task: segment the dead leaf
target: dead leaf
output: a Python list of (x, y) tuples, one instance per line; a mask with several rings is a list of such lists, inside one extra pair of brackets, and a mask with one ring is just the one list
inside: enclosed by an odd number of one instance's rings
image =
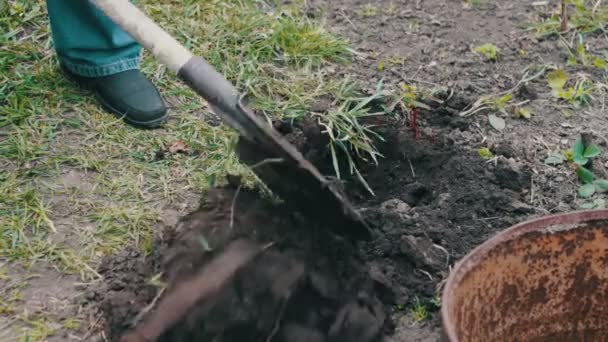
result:
[(188, 148), (186, 144), (182, 140), (178, 140), (174, 142), (169, 146), (168, 151), (172, 154), (182, 153), (186, 153), (188, 152)]
[(488, 118), (489, 118), (489, 122), (491, 126), (495, 129), (499, 131), (502, 131), (506, 126), (506, 124), (504, 120), (492, 114), (490, 114)]

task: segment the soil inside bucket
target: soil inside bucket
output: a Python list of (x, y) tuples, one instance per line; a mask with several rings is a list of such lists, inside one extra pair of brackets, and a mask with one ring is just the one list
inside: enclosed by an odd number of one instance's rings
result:
[[(160, 341), (308, 341), (375, 341), (394, 334), (395, 312), (419, 300), (430, 308), (449, 264), (497, 230), (513, 224), (520, 214), (529, 214), (531, 209), (519, 201), (522, 191), (529, 183), (529, 173), (503, 158), (489, 164), (478, 157), (461, 151), (447, 139), (415, 138), (410, 129), (391, 119), (383, 119), (377, 126), (387, 141), (380, 146), (385, 157), (378, 166), (364, 166), (363, 170), (376, 194), (372, 197), (354, 181), (347, 185), (349, 195), (371, 225), (374, 237), (371, 241), (355, 243), (330, 233), (328, 228), (236, 184), (210, 190), (199, 209), (180, 220), (177, 226), (166, 227), (158, 236), (151, 255), (144, 256), (131, 248), (106, 259), (99, 271), (104, 277), (102, 284), (88, 295), (88, 300), (98, 304), (106, 325), (106, 334), (111, 341), (117, 341), (138, 320), (154, 311), (159, 288), (149, 281), (156, 276), (167, 286), (166, 293), (199, 270), (231, 241), (244, 237), (270, 247), (240, 270), (216, 296), (197, 305), (176, 325), (161, 337)], [(315, 152), (316, 129), (293, 127), (286, 134), (323, 170), (330, 168), (325, 155)], [(425, 114), (438, 129), (451, 129), (452, 120), (439, 112)]]

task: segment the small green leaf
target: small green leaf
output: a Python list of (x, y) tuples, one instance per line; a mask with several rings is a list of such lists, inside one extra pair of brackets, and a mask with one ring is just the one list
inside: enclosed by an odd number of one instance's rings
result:
[(582, 139), (580, 136), (575, 142), (573, 149), (574, 157), (575, 161), (577, 159), (582, 159), (584, 156), (585, 147), (582, 141)]
[(605, 59), (595, 57), (593, 61), (593, 65), (597, 68), (604, 70), (607, 68), (607, 63)]
[(606, 207), (606, 203), (604, 199), (596, 199), (592, 201), (594, 202), (588, 202), (580, 205), (579, 207), (582, 209), (603, 209)]
[(586, 147), (584, 153), (583, 152), (583, 157), (588, 158), (592, 158), (596, 157), (601, 153), (600, 148), (596, 145), (590, 145)]
[(504, 95), (497, 100), (500, 104), (506, 104), (512, 99), (513, 95), (511, 94), (508, 94)]
[(550, 156), (545, 159), (545, 164), (552, 165), (558, 165), (563, 163), (564, 162), (564, 158), (562, 155), (558, 154), (551, 154)]
[(493, 158), (494, 156), (492, 152), (487, 148), (482, 148), (478, 150), (478, 152), (480, 157), (486, 160), (489, 160)]
[(595, 181), (594, 183), (597, 188), (602, 190), (604, 191), (608, 191), (608, 180), (602, 179)]
[(592, 196), (595, 193), (596, 189), (595, 185), (591, 184), (586, 184), (582, 186), (581, 186), (578, 191), (578, 195), (582, 198), (588, 198)]
[(595, 206), (595, 208), (601, 209), (604, 209), (606, 206), (605, 200), (603, 199), (597, 199), (593, 202)]
[(574, 155), (572, 150), (570, 149), (562, 151), (562, 153), (563, 157), (569, 162), (573, 162), (574, 160)]
[(378, 63), (378, 69), (379, 71), (383, 71), (385, 68), (385, 62), (386, 61), (382, 60)]
[(576, 157), (575, 156), (574, 161), (577, 165), (583, 166), (587, 164), (589, 160), (589, 159), (582, 157)]
[(593, 173), (589, 170), (581, 166), (579, 166), (576, 171), (577, 174), (579, 178), (583, 183), (588, 184), (593, 183), (594, 179), (594, 177)]

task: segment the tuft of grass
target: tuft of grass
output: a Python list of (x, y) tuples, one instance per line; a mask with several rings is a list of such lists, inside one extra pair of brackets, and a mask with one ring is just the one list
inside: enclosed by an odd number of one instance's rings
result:
[(47, 207), (33, 188), (24, 182), (19, 180), (15, 174), (11, 174), (0, 183), (0, 257), (12, 259), (27, 259), (37, 255), (40, 244), (44, 244), (44, 237), (50, 232), (56, 230), (50, 218)]
[(357, 14), (362, 17), (374, 17), (382, 13), (381, 8), (380, 10), (377, 6), (370, 4), (366, 4), (361, 7), (361, 8), (357, 10)]
[(414, 305), (410, 310), (410, 312), (413, 318), (416, 322), (421, 322), (425, 321), (428, 317), (429, 313), (427, 307), (423, 304), (421, 303), (420, 299), (416, 296)]
[(28, 325), (22, 329), (22, 334), (19, 338), (18, 342), (45, 341), (49, 336), (53, 335), (55, 331), (44, 318), (32, 318), (22, 315), (19, 319), (24, 323)]
[[(372, 126), (361, 123), (361, 120), (368, 117), (380, 115), (384, 115), (385, 111), (375, 112), (370, 112), (370, 106), (373, 101), (383, 97), (382, 91), (377, 91), (374, 95), (367, 97), (354, 97), (346, 98), (337, 109), (331, 111), (324, 115), (316, 115), (319, 123), (324, 128), (324, 132), (330, 137), (330, 142), (329, 146), (332, 157), (334, 169), (338, 178), (341, 178), (341, 169), (340, 161), (345, 159), (349, 171), (351, 175), (355, 175), (370, 193), (373, 194), (373, 190), (367, 183), (357, 167), (357, 160), (376, 163), (380, 154), (375, 146), (374, 139), (382, 140), (382, 137), (372, 130)], [(349, 92), (347, 83), (341, 92)]]

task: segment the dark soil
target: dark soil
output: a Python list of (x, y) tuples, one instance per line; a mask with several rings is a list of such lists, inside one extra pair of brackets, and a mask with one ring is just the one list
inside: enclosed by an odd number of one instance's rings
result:
[(445, 141), (414, 140), (410, 131), (397, 126), (397, 122), (386, 122), (384, 134), (388, 141), (383, 150), (388, 157), (377, 167), (368, 167), (368, 180), (377, 193), (373, 198), (354, 185), (349, 186), (351, 196), (373, 230), (373, 240), (356, 244), (330, 233), (330, 229), (261, 197), (255, 192), (232, 186), (211, 190), (200, 209), (181, 220), (177, 227), (167, 227), (157, 241), (154, 255), (145, 257), (130, 252), (110, 260), (99, 270), (107, 282), (88, 299), (99, 301), (105, 318), (109, 321), (107, 334), (113, 342), (128, 330), (133, 319), (155, 297), (156, 289), (145, 282), (160, 272), (169, 289), (191, 276), (230, 241), (243, 236), (272, 246), (238, 273), (219, 295), (197, 307), (177, 326), (162, 337), (162, 341), (320, 341), (375, 341), (393, 332), (393, 308), (410, 305), (416, 296), (427, 302), (437, 296), (437, 286), (452, 262), (497, 230), (516, 222), (519, 215), (531, 212), (519, 197), (525, 187), (530, 184), (528, 173), (503, 159), (491, 166)]
[[(493, 94), (515, 87), (527, 65), (537, 63), (563, 63), (565, 58), (557, 40), (533, 40), (518, 27), (546, 9), (532, 5), (530, 1), (486, 2), (475, 8), (447, 0), (412, 1), (408, 0), (337, 0), (309, 2), (309, 16), (326, 18), (333, 30), (351, 39), (359, 51), (366, 53), (352, 67), (339, 69), (334, 76), (355, 75), (364, 88), (374, 89), (380, 78), (395, 85), (402, 83), (449, 89), (438, 102), (428, 102), (432, 109), (420, 112), (418, 138), (402, 113), (374, 123), (386, 142), (379, 145), (384, 156), (378, 166), (360, 165), (376, 196), (371, 196), (353, 180), (345, 184), (346, 192), (372, 228), (372, 240), (355, 243), (329, 232), (336, 230), (301, 215), (241, 187), (234, 181), (232, 186), (211, 190), (197, 211), (183, 218), (176, 227), (166, 226), (156, 242), (153, 255), (144, 256), (130, 250), (106, 260), (100, 272), (106, 279), (87, 299), (99, 303), (106, 322), (106, 333), (112, 342), (131, 328), (133, 318), (152, 302), (158, 291), (148, 280), (159, 273), (170, 291), (177, 283), (196, 273), (231, 240), (246, 237), (270, 248), (243, 269), (213, 299), (200, 304), (185, 319), (162, 337), (162, 341), (400, 341), (437, 341), (438, 319), (427, 320), (427, 334), (403, 324), (404, 309), (419, 301), (436, 317), (435, 300), (451, 264), (495, 233), (532, 216), (574, 209), (578, 206), (570, 170), (548, 167), (542, 163), (547, 154), (573, 141), (579, 131), (591, 132), (602, 147), (607, 125), (597, 106), (564, 124), (563, 108), (553, 104), (547, 87), (537, 80), (516, 91), (517, 101), (529, 100), (534, 115), (531, 121), (505, 117), (507, 128), (499, 133), (487, 124), (487, 111), (471, 117), (458, 116), (482, 95)], [(326, 174), (332, 174), (331, 164), (322, 152), (326, 141), (312, 122), (305, 122), (296, 127), (276, 126)], [(502, 55), (497, 63), (483, 62), (472, 48), (488, 41), (502, 47)], [(487, 162), (479, 157), (478, 148), (489, 147), (497, 158)], [(403, 63), (387, 63), (386, 70), (378, 71), (378, 61), (402, 58)], [(360, 14), (366, 4), (381, 10), (374, 16)], [(521, 58), (520, 49), (528, 53)], [(606, 43), (598, 40), (596, 47)]]

